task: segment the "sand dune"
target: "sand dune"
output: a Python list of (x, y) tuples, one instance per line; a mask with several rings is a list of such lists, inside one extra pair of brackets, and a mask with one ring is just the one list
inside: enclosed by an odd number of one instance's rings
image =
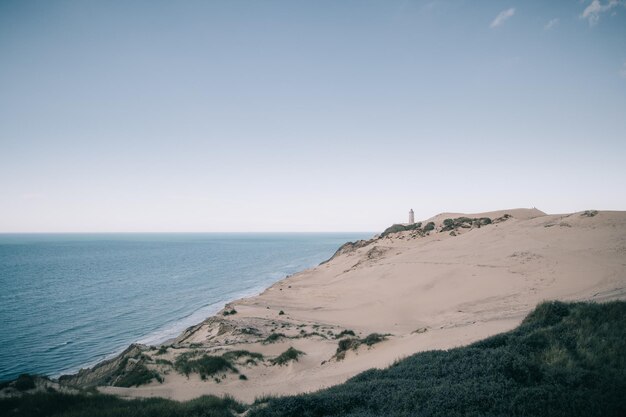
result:
[[(449, 348), (466, 344), (515, 327), (536, 304), (544, 300), (597, 300), (626, 299), (626, 212), (596, 212), (548, 215), (536, 209), (516, 209), (476, 214), (443, 213), (425, 221), (435, 221), (437, 229), (423, 236), (415, 231), (405, 231), (372, 240), (353, 250), (347, 250), (328, 262), (280, 281), (258, 296), (237, 301), (226, 307), (237, 309), (235, 315), (213, 317), (185, 332), (161, 358), (173, 361), (178, 354), (193, 349), (216, 353), (243, 348), (272, 358), (292, 346), (306, 353), (299, 361), (280, 366), (268, 363), (237, 365), (249, 380), (240, 380), (236, 374), (229, 374), (221, 382), (203, 381), (195, 374), (186, 377), (163, 365), (149, 365), (164, 374), (164, 382), (133, 388), (102, 387), (102, 391), (133, 397), (160, 396), (183, 400), (206, 394), (228, 394), (244, 401), (253, 401), (256, 396), (301, 393), (340, 383), (368, 368), (389, 366), (396, 359), (424, 350)], [(369, 347), (363, 345), (356, 350), (349, 350), (343, 360), (334, 359), (338, 341), (332, 336), (349, 328), (362, 337), (372, 333), (388, 334), (387, 340)], [(494, 223), (480, 227), (467, 224), (452, 231), (440, 231), (446, 218), (463, 217), (490, 217)], [(271, 345), (260, 342), (274, 331), (288, 336)]]

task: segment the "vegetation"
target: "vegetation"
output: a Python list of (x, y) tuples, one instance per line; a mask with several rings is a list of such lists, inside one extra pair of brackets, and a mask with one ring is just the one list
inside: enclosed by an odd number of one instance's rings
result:
[(376, 333), (372, 333), (362, 339), (356, 338), (345, 338), (339, 341), (337, 349), (335, 356), (338, 360), (342, 360), (345, 358), (345, 354), (349, 349), (356, 350), (360, 345), (364, 344), (368, 346), (378, 343), (386, 339), (386, 336), (381, 334)]
[(280, 310), (278, 314), (280, 315), (284, 315), (285, 314), (283, 310)]
[(272, 333), (261, 343), (265, 344), (269, 344), (277, 342), (278, 340), (282, 338), (286, 338), (286, 335), (282, 333)]
[(222, 356), (213, 356), (204, 354), (199, 359), (190, 359), (190, 355), (186, 354), (182, 354), (177, 357), (174, 365), (175, 369), (188, 377), (190, 373), (198, 373), (203, 380), (210, 376), (223, 372), (230, 371), (238, 373), (237, 368), (226, 358)]
[(237, 312), (234, 308), (230, 310), (225, 310), (223, 313), (224, 316), (233, 315), (237, 314)]
[(355, 332), (352, 330), (347, 329), (345, 330), (344, 330), (335, 336), (336, 340), (337, 339), (347, 336), (356, 336)]
[(417, 222), (419, 223), (409, 224), (410, 225), (395, 224), (386, 229), (386, 230), (379, 236), (384, 237), (390, 234), (405, 231), (415, 230), (419, 230), (421, 226), (421, 222)]
[(84, 416), (97, 417), (134, 416), (157, 417), (191, 416), (198, 417), (233, 417), (237, 414), (245, 411), (245, 407), (230, 398), (220, 398), (212, 396), (205, 396), (186, 402), (180, 402), (157, 398), (128, 400), (109, 395), (97, 394), (89, 394), (73, 395), (54, 392), (28, 394), (21, 397), (16, 397), (0, 399), (0, 415), (14, 417), (80, 417)]
[(449, 231), (453, 231), (458, 228), (462, 228), (463, 227), (468, 228), (472, 226), (479, 227), (493, 223), (491, 219), (487, 217), (477, 218), (460, 217), (454, 219), (448, 218), (443, 221), (443, 226), (441, 230), (442, 232)]
[(145, 365), (141, 363), (137, 363), (132, 369), (123, 373), (120, 378), (115, 381), (114, 386), (122, 387), (126, 387), (139, 386), (150, 382), (154, 379), (161, 383), (164, 381), (158, 372), (148, 369)]
[(246, 328), (242, 328), (239, 330), (241, 334), (252, 335), (258, 336), (260, 335), (260, 331), (258, 329), (250, 327)]
[(542, 304), (516, 329), (468, 346), (447, 351), (435, 351), (420, 353), (397, 362), (386, 370), (369, 370), (340, 385), (312, 394), (270, 399), (262, 406), (251, 411), (249, 417), (308, 416), (457, 416), (592, 416), (615, 417), (626, 415), (626, 337), (626, 302), (615, 302), (603, 304), (549, 302)]
[(287, 350), (282, 353), (277, 357), (271, 361), (273, 365), (279, 365), (281, 366), (286, 364), (291, 361), (297, 361), (300, 356), (305, 354), (305, 353), (296, 349), (290, 346)]
[(19, 375), (14, 384), (14, 388), (18, 390), (19, 391), (26, 391), (35, 388), (35, 382), (33, 376), (32, 376), (28, 374), (23, 374)]
[(581, 216), (586, 217), (593, 217), (597, 215), (598, 213), (598, 211), (596, 210), (585, 210), (581, 215)]
[(246, 364), (250, 364), (257, 365), (257, 360), (263, 362), (264, 358), (263, 354), (256, 352), (250, 352), (246, 350), (236, 350), (234, 351), (230, 351), (223, 354), (222, 353), (222, 357), (228, 361), (235, 361), (243, 357), (247, 357)]
[(168, 349), (168, 347), (164, 345), (163, 345), (161, 346), (160, 346), (156, 354), (157, 355), (162, 355), (166, 353)]
[(13, 417), (66, 417), (89, 416), (97, 417), (126, 416), (166, 417), (185, 416), (229, 417), (248, 411), (247, 417), (328, 416), (370, 417), (375, 416), (480, 416), (623, 417), (626, 410), (626, 302), (614, 302), (602, 304), (549, 302), (541, 304), (515, 330), (492, 337), (465, 347), (442, 351), (423, 352), (396, 362), (389, 369), (365, 371), (343, 384), (314, 393), (278, 398), (262, 398), (249, 408), (227, 398), (205, 397), (183, 403), (162, 399), (128, 400), (95, 393), (72, 395), (53, 392), (30, 394), (0, 399), (0, 414)]
[(434, 222), (430, 222), (426, 224), (423, 230), (425, 231), (423, 232), (428, 232), (434, 230), (435, 226), (435, 224)]

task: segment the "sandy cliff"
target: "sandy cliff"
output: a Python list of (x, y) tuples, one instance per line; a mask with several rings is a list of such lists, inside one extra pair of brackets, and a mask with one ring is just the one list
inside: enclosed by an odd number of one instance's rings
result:
[[(204, 394), (229, 394), (246, 402), (264, 394), (289, 394), (309, 391), (339, 383), (368, 368), (387, 366), (397, 359), (419, 351), (459, 346), (514, 327), (541, 300), (595, 300), (626, 299), (626, 212), (588, 212), (549, 216), (537, 209), (515, 209), (479, 214), (444, 213), (421, 223), (435, 222), (435, 230), (424, 233), (423, 228), (401, 232), (343, 247), (330, 261), (280, 281), (258, 296), (231, 303), (224, 311), (236, 310), (236, 314), (215, 316), (187, 330), (160, 355), (154, 350), (145, 350), (138, 360), (149, 369), (160, 373), (165, 380), (134, 388), (104, 387), (100, 390), (127, 396), (161, 396), (178, 399), (188, 399)], [(192, 358), (205, 354), (218, 355), (234, 350), (245, 350), (263, 354), (266, 360), (253, 360), (245, 355), (233, 361), (240, 373), (226, 371), (203, 381), (198, 374), (183, 375), (167, 364), (186, 352)], [(359, 339), (375, 332), (386, 335), (386, 340), (369, 346), (364, 343), (337, 356), (338, 334), (351, 329)], [(292, 346), (306, 354), (280, 367), (270, 360)], [(490, 225), (471, 220), (475, 218), (490, 218)], [(265, 341), (272, 333), (279, 334), (273, 344)], [(89, 380), (89, 371), (79, 375), (83, 384)], [(247, 380), (239, 379), (245, 373)]]

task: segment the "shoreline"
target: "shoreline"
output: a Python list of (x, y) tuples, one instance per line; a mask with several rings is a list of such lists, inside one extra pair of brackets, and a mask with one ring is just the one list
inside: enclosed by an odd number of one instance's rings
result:
[[(82, 370), (92, 369), (100, 364), (113, 360), (128, 350), (131, 346), (138, 345), (149, 347), (155, 346), (158, 347), (170, 344), (174, 342), (185, 334), (188, 330), (201, 325), (208, 320), (215, 317), (227, 306), (233, 303), (247, 299), (256, 297), (262, 294), (274, 285), (295, 275), (317, 267), (332, 258), (342, 246), (350, 242), (343, 242), (330, 257), (321, 261), (313, 264), (290, 274), (286, 274), (266, 286), (259, 285), (247, 290), (242, 291), (229, 300), (211, 304), (204, 306), (182, 318), (171, 322), (170, 325), (175, 326), (176, 330), (167, 331), (167, 336), (161, 337), (157, 340), (152, 340), (158, 336), (150, 336), (161, 331), (159, 329), (155, 330), (140, 338), (121, 347), (112, 353), (106, 354), (101, 358), (73, 368), (65, 371), (61, 371), (51, 375), (46, 376), (55, 381), (62, 377), (76, 375)], [(193, 322), (183, 326), (176, 326), (177, 323)], [(352, 233), (364, 234), (369, 232), (354, 232)], [(308, 232), (293, 232), (296, 234), (302, 234)], [(285, 234), (287, 233), (277, 232), (274, 234)], [(193, 321), (187, 319), (194, 316)], [(203, 231), (196, 234), (205, 234)], [(328, 232), (331, 233), (342, 233), (340, 232)], [(161, 328), (169, 325), (165, 324)], [(201, 315), (197, 313), (202, 311)], [(90, 235), (93, 233), (86, 233)], [(268, 234), (264, 232), (262, 234)]]

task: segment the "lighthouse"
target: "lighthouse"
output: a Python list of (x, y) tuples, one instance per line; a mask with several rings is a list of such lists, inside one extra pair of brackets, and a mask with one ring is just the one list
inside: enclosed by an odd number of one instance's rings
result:
[(413, 209), (410, 209), (409, 214), (409, 219), (408, 224), (411, 225), (415, 223), (414, 220), (414, 213)]

